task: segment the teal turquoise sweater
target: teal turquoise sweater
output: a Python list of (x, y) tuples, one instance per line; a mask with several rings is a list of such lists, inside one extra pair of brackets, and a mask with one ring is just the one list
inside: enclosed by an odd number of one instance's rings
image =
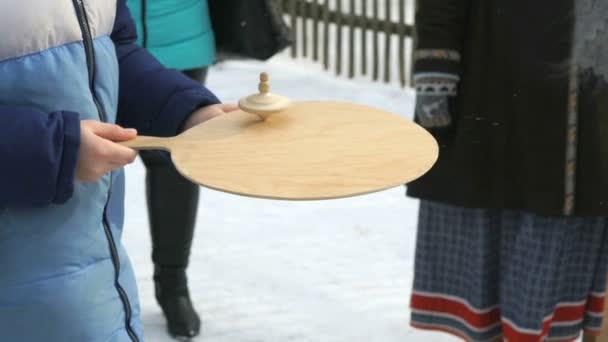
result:
[(207, 0), (127, 0), (128, 6), (136, 23), (138, 35), (138, 43), (148, 49), (161, 63), (170, 68), (185, 70), (207, 66), (213, 63), (215, 56), (215, 42), (210, 20)]

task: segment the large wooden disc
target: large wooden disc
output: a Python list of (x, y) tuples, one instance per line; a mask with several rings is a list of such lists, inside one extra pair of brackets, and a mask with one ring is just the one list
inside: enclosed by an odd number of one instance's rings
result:
[(438, 147), (432, 136), (419, 126), (396, 115), (366, 106), (331, 102), (293, 102), (288, 110), (271, 115), (264, 121), (255, 115), (241, 111), (234, 112), (215, 118), (184, 133), (171, 141), (170, 148), (173, 161), (180, 172), (194, 182), (210, 188), (241, 195), (274, 199), (297, 200), (309, 200), (339, 198), (369, 193), (402, 185), (419, 177), (428, 171), (437, 159)]

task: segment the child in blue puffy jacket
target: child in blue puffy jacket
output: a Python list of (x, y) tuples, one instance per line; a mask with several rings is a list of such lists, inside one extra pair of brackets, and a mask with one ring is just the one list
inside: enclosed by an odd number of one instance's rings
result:
[(120, 241), (123, 221), (124, 183), (122, 167), (134, 160), (137, 152), (116, 143), (134, 138), (138, 132), (146, 135), (171, 136), (231, 109), (229, 105), (221, 105), (216, 97), (199, 83), (163, 66), (144, 49), (135, 44), (136, 34), (135, 26), (124, 0), (5, 0), (0, 3), (0, 76), (0, 291), (0, 341), (143, 341), (143, 335), (134, 276), (126, 253)]

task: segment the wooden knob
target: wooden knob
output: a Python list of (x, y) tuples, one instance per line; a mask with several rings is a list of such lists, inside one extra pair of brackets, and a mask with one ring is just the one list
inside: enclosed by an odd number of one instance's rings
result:
[(270, 93), (270, 88), (269, 77), (267, 73), (263, 72), (260, 75), (260, 83), (258, 88), (261, 95), (262, 94), (266, 94)]
[(269, 82), (269, 76), (266, 72), (262, 72), (260, 75), (260, 82), (265, 83)]
[(270, 79), (268, 73), (262, 72), (259, 77), (260, 81), (258, 88), (260, 93), (254, 94), (240, 100), (239, 102), (239, 106), (243, 111), (254, 114), (265, 120), (270, 115), (287, 109), (290, 105), (290, 100), (285, 97), (271, 93)]

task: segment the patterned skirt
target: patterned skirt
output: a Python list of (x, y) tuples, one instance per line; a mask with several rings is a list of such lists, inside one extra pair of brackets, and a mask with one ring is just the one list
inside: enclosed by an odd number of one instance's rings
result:
[(576, 218), (544, 217), (522, 212), (480, 209), (467, 209), (422, 200), (420, 205), (413, 291), (411, 301), (411, 325), (417, 328), (448, 332), (469, 341), (493, 341), (502, 340), (515, 342), (574, 341), (583, 330), (596, 336), (601, 328), (608, 269), (608, 217)]

